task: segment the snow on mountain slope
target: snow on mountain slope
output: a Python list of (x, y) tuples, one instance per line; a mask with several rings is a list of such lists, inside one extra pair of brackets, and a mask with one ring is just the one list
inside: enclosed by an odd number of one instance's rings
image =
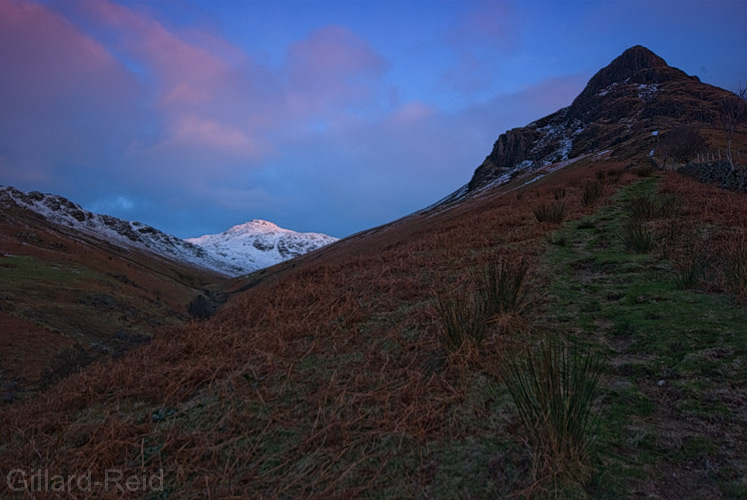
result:
[(256, 219), (246, 223), (234, 226), (223, 233), (192, 238), (185, 240), (202, 248), (215, 258), (241, 269), (244, 274), (261, 268), (267, 267), (314, 250), (337, 240), (337, 238), (318, 233), (300, 233), (290, 230), (281, 228), (270, 222)]
[[(144, 250), (163, 257), (192, 264), (228, 276), (236, 276), (278, 263), (337, 240), (328, 236), (314, 233), (304, 234), (282, 229), (269, 222), (255, 221), (232, 228), (222, 234), (187, 240), (181, 239), (139, 222), (133, 222), (90, 212), (64, 197), (34, 191), (27, 193), (8, 186), (0, 186), (0, 210), (15, 207), (32, 211), (52, 223), (88, 234), (116, 245)], [(252, 228), (257, 232), (252, 240)], [(244, 247), (248, 241), (251, 249)]]

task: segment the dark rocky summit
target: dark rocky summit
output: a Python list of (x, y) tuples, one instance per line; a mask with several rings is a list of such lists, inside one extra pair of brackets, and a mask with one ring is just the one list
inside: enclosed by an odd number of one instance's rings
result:
[(498, 137), (491, 152), (476, 170), (468, 186), (472, 191), (496, 182), (503, 182), (522, 171), (531, 170), (562, 161), (572, 160), (594, 152), (609, 150), (611, 157), (623, 160), (655, 148), (658, 131), (666, 131), (682, 123), (714, 125), (719, 116), (719, 105), (724, 98), (732, 95), (728, 91), (703, 83), (697, 78), (667, 65), (666, 61), (648, 49), (639, 45), (628, 49), (592, 77), (584, 89), (569, 106), (526, 126), (507, 131)]

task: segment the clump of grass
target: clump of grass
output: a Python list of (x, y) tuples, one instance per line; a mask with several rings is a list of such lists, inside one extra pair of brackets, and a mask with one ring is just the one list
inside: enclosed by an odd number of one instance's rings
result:
[(663, 193), (658, 196), (658, 216), (667, 219), (671, 219), (679, 215), (682, 204), (682, 200), (677, 195), (670, 193)]
[(536, 467), (542, 478), (552, 480), (555, 486), (574, 482), (584, 485), (590, 479), (591, 467), (591, 454), (598, 420), (591, 413), (599, 375), (599, 360), (589, 352), (582, 354), (576, 349), (569, 349), (560, 342), (546, 339), (540, 345), (535, 354), (529, 354), (525, 359), (509, 360), (504, 376), (508, 390), (518, 410), (522, 424), (526, 427), (535, 453)]
[(482, 274), (474, 277), (479, 300), (485, 304), (485, 311), (488, 318), (495, 316), (496, 314), (521, 313), (526, 304), (527, 298), (525, 287), (525, 280), (529, 267), (528, 263), (522, 256), (510, 261), (507, 257), (499, 257), (492, 260), (485, 266)]
[(693, 232), (687, 232), (681, 219), (672, 218), (661, 228), (660, 233), (665, 250), (665, 254), (670, 251), (665, 248), (667, 247), (676, 247), (679, 242)]
[(648, 195), (640, 195), (642, 196), (637, 196), (630, 200), (629, 205), (629, 211), (631, 218), (641, 221), (649, 221), (655, 219), (657, 216), (659, 211), (655, 197)]
[(604, 183), (597, 181), (587, 181), (584, 185), (584, 189), (582, 197), (582, 201), (584, 206), (591, 206), (595, 205), (602, 196), (604, 191)]
[(553, 187), (551, 191), (555, 200), (560, 200), (565, 198), (566, 194), (566, 189), (563, 187), (558, 187)]
[(564, 218), (565, 218), (566, 208), (565, 202), (561, 201), (556, 201), (552, 203), (545, 203), (534, 208), (533, 211), (534, 215), (538, 222), (559, 223), (563, 222)]
[(650, 195), (644, 195), (638, 196), (630, 200), (629, 205), (630, 213), (632, 217), (647, 221), (659, 218), (672, 219), (678, 215), (681, 207), (681, 199), (674, 194), (666, 193), (654, 196)]
[(488, 327), (488, 321), (498, 315), (511, 314), (520, 315), (527, 304), (525, 281), (529, 267), (528, 262), (522, 257), (511, 259), (502, 256), (493, 258), (480, 272), (473, 273), (472, 278), (474, 289), (449, 296), (444, 293), (438, 294), (436, 312), (440, 324), (439, 339), (446, 352), (457, 352), (467, 345), (479, 350)]
[(631, 218), (625, 223), (624, 223), (620, 232), (620, 237), (626, 250), (638, 253), (645, 253), (651, 250), (654, 246), (654, 233), (646, 227), (641, 219)]
[(444, 293), (437, 296), (438, 301), (436, 310), (440, 324), (439, 335), (439, 341), (446, 352), (458, 352), (467, 343), (479, 349), (487, 327), (486, 320), (486, 309), (485, 302), (475, 294), (457, 294), (452, 297), (447, 297)]
[(619, 169), (612, 169), (607, 172), (607, 183), (615, 183), (619, 181), (623, 173), (623, 171)]
[[(677, 218), (681, 205), (681, 200), (675, 195), (666, 193), (661, 195), (642, 195), (632, 198), (628, 204), (629, 218), (620, 231), (620, 236), (627, 250), (639, 253), (645, 253), (652, 249), (655, 243), (654, 232), (646, 226), (646, 222), (661, 218), (667, 219), (669, 222), (664, 228), (662, 241), (674, 244), (682, 235), (681, 225)], [(693, 262), (694, 266), (698, 267), (699, 263)], [(689, 282), (689, 277), (684, 279)], [(697, 270), (693, 267), (692, 272)]]

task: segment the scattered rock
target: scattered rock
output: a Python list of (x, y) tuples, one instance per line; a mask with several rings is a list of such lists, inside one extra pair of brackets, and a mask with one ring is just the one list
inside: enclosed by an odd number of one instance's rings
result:
[(629, 390), (633, 388), (634, 388), (634, 384), (628, 381), (617, 381), (611, 384), (611, 388), (614, 390), (621, 391)]

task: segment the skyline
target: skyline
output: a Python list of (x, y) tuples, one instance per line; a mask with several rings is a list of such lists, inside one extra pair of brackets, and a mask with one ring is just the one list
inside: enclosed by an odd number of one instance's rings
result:
[(632, 45), (643, 44), (674, 66), (708, 83), (734, 91), (747, 83), (747, 3), (739, 1), (711, 2), (162, 2), (34, 2), (10, 0), (0, 4), (0, 184), (62, 195), (92, 211), (142, 222), (183, 238), (218, 232), (252, 219), (265, 219), (292, 230), (322, 232), (339, 238), (399, 218), (429, 205), (467, 183), (500, 134), (569, 105), (591, 76)]

